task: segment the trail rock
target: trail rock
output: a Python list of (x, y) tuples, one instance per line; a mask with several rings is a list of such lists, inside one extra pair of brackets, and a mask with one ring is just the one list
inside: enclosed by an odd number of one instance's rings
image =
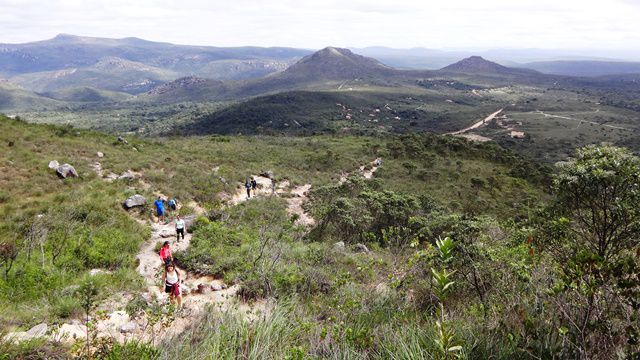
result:
[(265, 172), (260, 173), (260, 176), (265, 177), (271, 179), (273, 179), (274, 175), (273, 171), (269, 170), (267, 171), (263, 171)]
[(104, 157), (104, 153), (98, 151), (97, 154), (97, 155), (99, 158), (103, 158)]
[(214, 282), (210, 285), (212, 291), (218, 291), (222, 290), (222, 285), (220, 283)]
[(32, 340), (31, 339), (28, 334), (24, 331), (19, 331), (21, 332), (10, 332), (5, 335), (3, 339), (4, 340), (8, 340), (17, 343), (25, 341)]
[(201, 283), (199, 284), (198, 284), (196, 289), (195, 290), (196, 293), (200, 294), (204, 294), (208, 293), (211, 289), (211, 287)]
[(120, 326), (119, 329), (121, 333), (132, 333), (137, 329), (137, 325), (134, 321), (130, 321)]
[(64, 164), (58, 167), (57, 166), (56, 172), (60, 178), (64, 179), (68, 177), (77, 177), (79, 176), (77, 172), (74, 167), (69, 164)]
[(56, 160), (51, 160), (48, 165), (49, 169), (57, 169), (60, 165), (58, 161)]
[(42, 323), (33, 327), (25, 333), (32, 338), (44, 337), (45, 336), (48, 329), (48, 325), (46, 323)]
[(127, 170), (127, 171), (121, 174), (118, 178), (120, 180), (131, 180), (135, 179), (135, 175), (131, 170)]
[(159, 237), (164, 238), (168, 238), (177, 236), (175, 232), (168, 229), (164, 229), (158, 233)]
[(358, 243), (353, 246), (353, 250), (356, 252), (358, 252), (369, 253), (370, 251), (366, 245), (359, 243)]
[(153, 298), (151, 294), (147, 292), (143, 293), (141, 295), (142, 298), (147, 304), (148, 305), (152, 303)]
[(79, 324), (63, 324), (56, 333), (58, 338), (64, 338), (64, 340), (72, 342), (79, 338), (84, 338), (86, 335), (86, 326)]
[(127, 209), (128, 209), (139, 206), (143, 206), (146, 204), (146, 200), (142, 195), (136, 194), (127, 199), (123, 202), (123, 206)]

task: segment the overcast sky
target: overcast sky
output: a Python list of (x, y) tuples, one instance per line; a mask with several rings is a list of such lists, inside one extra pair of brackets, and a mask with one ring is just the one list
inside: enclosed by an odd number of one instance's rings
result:
[(418, 47), (439, 48), (554, 48), (575, 49), (580, 48), (619, 49), (640, 47), (640, 0), (333, 0), (274, 0), (268, 1), (246, 0), (0, 0), (0, 42), (15, 43), (46, 39), (60, 33), (104, 37), (134, 37), (176, 43), (221, 46), (288, 46), (315, 49), (329, 45), (346, 47), (385, 46), (400, 48)]

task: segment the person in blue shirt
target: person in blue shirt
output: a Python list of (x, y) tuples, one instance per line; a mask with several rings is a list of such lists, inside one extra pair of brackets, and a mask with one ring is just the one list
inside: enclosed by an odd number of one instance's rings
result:
[(160, 197), (162, 196), (158, 196), (157, 200), (154, 202), (155, 208), (156, 206), (156, 211), (158, 218), (159, 221), (165, 221), (165, 215), (164, 200)]

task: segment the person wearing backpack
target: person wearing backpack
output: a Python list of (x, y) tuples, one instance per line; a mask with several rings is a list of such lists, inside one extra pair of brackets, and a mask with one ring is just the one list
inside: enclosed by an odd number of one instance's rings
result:
[(173, 262), (173, 258), (170, 247), (170, 243), (169, 241), (165, 241), (159, 252), (159, 255), (165, 266)]
[(180, 308), (182, 303), (182, 295), (180, 287), (180, 275), (172, 262), (165, 266), (165, 270), (162, 276), (162, 282), (164, 285), (164, 289), (165, 293), (169, 294), (169, 299), (172, 304), (176, 300), (178, 308)]
[(177, 200), (173, 196), (168, 202), (169, 207), (171, 211), (173, 211), (177, 210)]
[(256, 194), (257, 186), (257, 181), (252, 176), (251, 181), (251, 187), (253, 191), (255, 197)]
[(175, 226), (177, 238), (178, 243), (180, 240), (180, 235), (182, 235), (182, 240), (184, 240), (185, 236), (186, 226), (185, 221), (179, 216), (181, 215), (177, 215), (175, 221)]
[(251, 196), (252, 183), (250, 179), (247, 179), (245, 183), (245, 186), (247, 194), (247, 198), (248, 200)]

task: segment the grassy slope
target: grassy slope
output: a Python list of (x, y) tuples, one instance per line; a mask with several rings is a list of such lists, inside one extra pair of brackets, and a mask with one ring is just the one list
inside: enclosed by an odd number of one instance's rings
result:
[[(1, 159), (4, 170), (0, 179), (2, 186), (0, 213), (3, 219), (2, 234), (5, 239), (31, 221), (36, 214), (53, 212), (59, 208), (83, 208), (92, 213), (98, 214), (105, 219), (95, 224), (82, 222), (83, 228), (93, 231), (115, 222), (135, 231), (122, 235), (126, 238), (133, 235), (132, 244), (138, 244), (145, 233), (123, 213), (120, 207), (121, 200), (138, 191), (150, 197), (156, 191), (176, 195), (184, 201), (195, 199), (206, 206), (215, 207), (217, 202), (216, 194), (225, 190), (233, 193), (237, 181), (243, 180), (247, 175), (271, 169), (280, 179), (287, 178), (295, 184), (310, 182), (316, 185), (333, 182), (342, 171), (350, 171), (384, 153), (385, 139), (357, 137), (314, 137), (310, 138), (264, 137), (216, 137), (172, 138), (159, 141), (140, 141), (132, 138), (127, 146), (116, 141), (115, 137), (64, 127), (29, 125), (17, 120), (2, 118), (0, 135)], [(410, 175), (395, 162), (390, 160), (386, 163), (389, 170), (381, 170), (380, 177), (394, 189), (406, 191), (418, 180), (420, 188), (438, 195), (443, 201), (450, 196), (451, 181), (459, 181), (460, 189), (468, 188), (468, 175), (463, 175), (456, 180), (450, 179), (446, 188), (439, 179), (419, 178)], [(119, 173), (129, 169), (142, 173), (142, 180), (152, 187), (145, 191), (139, 183), (106, 183), (96, 177), (89, 165), (97, 160), (96, 151), (104, 152), (106, 156), (100, 160), (105, 171)], [(477, 168), (489, 168), (484, 161), (462, 161), (462, 168), (454, 162), (465, 154), (446, 158), (437, 156), (433, 170), (445, 173), (477, 173)], [(78, 179), (60, 180), (47, 167), (48, 161), (55, 159), (73, 164), (82, 176)], [(530, 187), (505, 178), (503, 182), (509, 191), (529, 193)], [(216, 165), (220, 166), (220, 175), (227, 179), (229, 185), (225, 187), (211, 169)], [(136, 245), (123, 252), (129, 257), (136, 251)], [(397, 170), (399, 177), (390, 176)], [(503, 205), (495, 203), (496, 210)], [(34, 300), (25, 298), (20, 301)]]

